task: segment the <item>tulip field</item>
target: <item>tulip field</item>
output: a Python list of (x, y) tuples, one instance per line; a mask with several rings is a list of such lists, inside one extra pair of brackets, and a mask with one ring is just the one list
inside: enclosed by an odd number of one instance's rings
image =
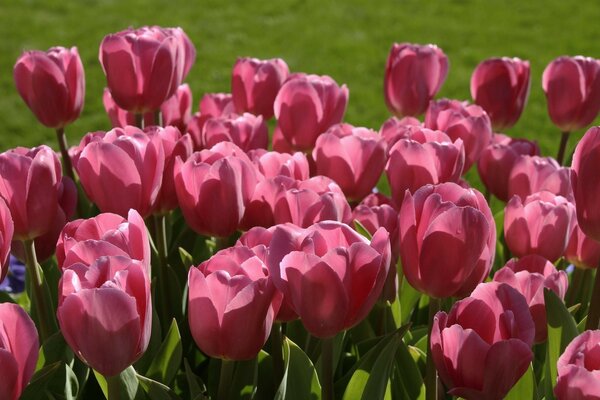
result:
[[(159, 15), (146, 3), (107, 2), (82, 8), (79, 2), (45, 2), (27, 12), (33, 22), (25, 29), (18, 24), (24, 13), (21, 5), (0, 5), (0, 15), (16, 27), (0, 61), (0, 116), (14, 135), (0, 137), (0, 168), (0, 399), (217, 400), (391, 399), (408, 400), (559, 400), (600, 399), (600, 222), (600, 59), (591, 42), (571, 38), (592, 35), (578, 17), (592, 20), (600, 10), (582, 7), (563, 17), (564, 37), (556, 39), (546, 32), (564, 5), (550, 2), (537, 11), (515, 1), (510, 10), (486, 3), (419, 5), (411, 1), (374, 6), (288, 2), (295, 15), (280, 13), (280, 3), (241, 5), (238, 14), (261, 14), (241, 25), (223, 5), (206, 3), (203, 17), (185, 7)], [(516, 29), (498, 34), (485, 18), (495, 8)], [(39, 34), (38, 22), (60, 19), (59, 28)], [(524, 26), (536, 34), (528, 43), (518, 41)], [(358, 26), (339, 34), (330, 25), (348, 27), (351, 20)], [(313, 31), (296, 29), (303, 19), (316, 26)], [(448, 23), (424, 25), (443, 16)]]

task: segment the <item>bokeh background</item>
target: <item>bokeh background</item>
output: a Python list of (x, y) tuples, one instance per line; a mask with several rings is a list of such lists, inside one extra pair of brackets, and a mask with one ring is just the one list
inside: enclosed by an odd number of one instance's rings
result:
[[(85, 68), (87, 84), (85, 105), (81, 118), (66, 129), (70, 144), (75, 144), (88, 131), (109, 129), (109, 123), (102, 106), (101, 96), (105, 81), (97, 56), (99, 44), (105, 34), (142, 25), (182, 26), (197, 47), (197, 61), (187, 79), (193, 92), (195, 107), (204, 92), (229, 92), (231, 69), (237, 56), (252, 56), (260, 58), (282, 57), (286, 60), (292, 71), (331, 75), (338, 83), (346, 83), (350, 90), (350, 100), (345, 120), (355, 125), (378, 128), (389, 115), (383, 100), (382, 83), (387, 55), (393, 42), (435, 43), (443, 49), (450, 59), (449, 75), (438, 97), (449, 97), (470, 100), (469, 81), (471, 73), (480, 60), (494, 56), (514, 56), (530, 60), (532, 71), (531, 95), (521, 120), (507, 134), (538, 140), (544, 154), (555, 155), (560, 135), (547, 116), (545, 99), (541, 87), (541, 75), (548, 62), (560, 55), (582, 55), (600, 57), (600, 38), (599, 34), (600, 6), (599, 1), (529, 0), (482, 1), (356, 0), (243, 0), (237, 1), (215, 0), (188, 1), (178, 0), (129, 1), (119, 0), (0, 0), (0, 151), (16, 146), (32, 146), (44, 143), (56, 147), (54, 132), (39, 125), (16, 92), (12, 77), (13, 64), (23, 50), (48, 48), (55, 45), (78, 47)], [(575, 140), (570, 141), (570, 150), (574, 148)]]

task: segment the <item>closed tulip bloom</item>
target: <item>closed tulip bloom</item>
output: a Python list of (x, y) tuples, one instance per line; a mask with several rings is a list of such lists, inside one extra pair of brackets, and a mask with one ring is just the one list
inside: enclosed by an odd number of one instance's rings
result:
[(410, 137), (412, 131), (417, 130), (424, 127), (422, 123), (417, 119), (413, 117), (404, 117), (400, 119), (396, 117), (391, 117), (382, 124), (379, 131), (381, 137), (385, 140), (388, 145), (388, 151), (399, 139)]
[(434, 45), (420, 45), (405, 43), (400, 44), (396, 43), (391, 48), (387, 61), (384, 82), (384, 94), (387, 107), (393, 113), (400, 116), (415, 116), (424, 113), (430, 101), (437, 93), (446, 79), (448, 71), (448, 59), (441, 49)]
[(0, 199), (0, 282), (4, 280), (8, 271), (8, 264), (11, 247), (11, 243), (14, 232), (14, 226), (10, 211), (4, 201)]
[(263, 227), (267, 228), (276, 225), (275, 218), (275, 205), (281, 196), (288, 190), (292, 189), (297, 190), (297, 182), (291, 178), (283, 176), (277, 176), (272, 178), (260, 179), (248, 203), (245, 208), (244, 215), (239, 225), (241, 229), (246, 230), (256, 227)]
[(579, 227), (575, 220), (575, 226), (570, 237), (564, 256), (567, 261), (579, 268), (587, 269), (592, 268), (597, 268), (600, 264), (600, 243), (586, 235)]
[(314, 147), (317, 137), (331, 126), (341, 122), (346, 109), (349, 94), (346, 85), (339, 86), (330, 76), (323, 76), (299, 74), (293, 74), (287, 82), (283, 84), (275, 100), (274, 107), (274, 112), (278, 122), (278, 126), (284, 138), (297, 150), (303, 151), (310, 150)]
[(254, 358), (268, 339), (275, 316), (278, 312), (281, 301), (281, 294), (277, 292), (268, 275), (268, 271), (263, 261), (250, 249), (244, 246), (236, 246), (221, 251), (197, 267), (192, 267), (189, 272), (189, 304), (188, 309), (190, 329), (195, 342), (202, 351), (211, 357), (232, 360), (245, 360)]
[(131, 112), (140, 113), (158, 110), (165, 101), (175, 94), (177, 89), (187, 75), (195, 60), (196, 54), (194, 46), (181, 28), (163, 28), (155, 26), (147, 27), (136, 29), (128, 29), (105, 37), (100, 45), (99, 59), (107, 79), (107, 85), (115, 102), (119, 107)]
[(348, 124), (339, 124), (331, 127), (317, 139), (313, 153), (313, 158), (316, 164), (316, 174), (328, 176), (337, 182), (345, 194), (350, 200), (359, 201), (370, 193), (376, 185), (382, 173), (387, 160), (387, 146), (385, 142), (377, 132), (366, 128), (356, 128)]
[(59, 206), (59, 197), (62, 186), (61, 164), (55, 152), (47, 146), (44, 145), (30, 149), (19, 147), (0, 154), (0, 196), (6, 201), (14, 223), (14, 240), (20, 240), (33, 239), (46, 233), (51, 229)]
[(125, 216), (131, 208), (135, 209), (144, 217), (150, 215), (157, 199), (161, 185), (165, 160), (165, 154), (159, 138), (150, 136), (140, 129), (132, 126), (128, 126), (124, 128), (116, 128), (106, 133), (101, 140), (93, 141), (86, 145), (80, 155), (76, 168), (82, 185), (87, 195), (98, 207), (103, 212), (110, 212)]
[(512, 259), (502, 268), (495, 273), (494, 277), (494, 281), (508, 284), (519, 291), (526, 299), (535, 327), (535, 343), (543, 343), (547, 338), (547, 322), (544, 295), (544, 289), (546, 288), (553, 291), (560, 299), (564, 299), (568, 286), (568, 278), (565, 271), (558, 271), (551, 262), (540, 256), (533, 254), (524, 257), (518, 260)]
[(29, 382), (36, 368), (40, 346), (37, 331), (35, 325), (29, 316), (19, 305), (11, 303), (1, 303), (0, 308), (0, 391), (4, 400), (17, 400)]
[(82, 111), (85, 95), (85, 77), (82, 63), (76, 47), (69, 49), (61, 47), (54, 47), (45, 52), (39, 51), (27, 51), (20, 56), (14, 67), (14, 80), (18, 92), (27, 105), (42, 124), (50, 128), (61, 128), (77, 119)]
[(579, 226), (584, 233), (595, 240), (600, 241), (600, 207), (597, 206), (600, 202), (600, 174), (598, 174), (598, 169), (600, 165), (600, 127), (592, 127), (586, 133), (577, 146), (573, 155), (572, 170), (572, 182), (574, 195), (577, 206), (577, 218)]
[(281, 87), (289, 75), (289, 69), (285, 61), (279, 58), (265, 60), (261, 60), (254, 58), (238, 58), (233, 68), (231, 84), (231, 91), (236, 112), (241, 113), (249, 112), (256, 115), (260, 115), (266, 120), (270, 119), (274, 114), (273, 105), (278, 92)]
[(86, 364), (104, 376), (115, 376), (139, 359), (146, 350), (150, 338), (152, 322), (152, 304), (150, 292), (150, 282), (146, 267), (138, 261), (121, 256), (102, 256), (89, 266), (77, 263), (66, 268), (59, 283), (57, 316), (60, 327), (66, 341), (77, 356)]
[(194, 142), (194, 149), (199, 150), (203, 149), (202, 137), (202, 133), (205, 123), (211, 118), (222, 117), (220, 116), (227, 117), (233, 115), (235, 110), (231, 94), (223, 93), (207, 93), (202, 98), (199, 104), (199, 112), (195, 113), (189, 122), (187, 128)]
[(288, 141), (284, 136), (280, 128), (276, 126), (273, 133), (272, 142), (272, 149), (278, 152), (291, 154), (297, 151)]
[(530, 62), (515, 58), (501, 57), (503, 58), (493, 58), (482, 61), (476, 68), (471, 77), (470, 87), (471, 95), (475, 103), (483, 108), (488, 114), (495, 131), (502, 131), (511, 127), (516, 123), (521, 115), (527, 101), (530, 89)]
[(208, 119), (203, 127), (202, 134), (202, 144), (204, 148), (209, 148), (218, 143), (224, 141), (232, 142), (246, 152), (253, 149), (266, 149), (268, 145), (268, 128), (262, 116), (256, 116), (249, 113), (245, 113), (239, 116), (233, 115), (225, 117), (217, 117)]
[(557, 196), (547, 191), (543, 191), (532, 194), (523, 200), (515, 195), (508, 203), (505, 209), (504, 226), (504, 231), (506, 243), (512, 254), (518, 257), (523, 257), (529, 254), (537, 254), (553, 262), (562, 256), (565, 250), (574, 225), (575, 213), (575, 206), (562, 196)]
[(542, 86), (546, 96), (548, 107), (548, 112), (553, 123), (564, 132), (570, 132), (588, 126), (596, 117), (600, 109), (600, 61), (589, 57), (570, 57), (562, 56), (552, 61), (545, 69), (542, 78)]
[[(103, 94), (103, 105), (106, 113), (110, 120), (112, 128), (118, 127), (122, 128), (128, 125), (135, 125), (135, 114), (127, 111), (119, 107), (114, 101), (111, 94), (109, 89), (105, 87)], [(144, 116), (144, 124), (151, 123), (150, 118), (151, 113), (145, 113)]]
[(587, 330), (572, 340), (558, 360), (557, 365), (558, 378), (556, 386), (554, 388), (554, 394), (558, 400), (595, 400), (600, 399), (600, 330)]
[(177, 89), (174, 94), (161, 105), (160, 110), (162, 117), (162, 126), (175, 126), (183, 133), (187, 133), (187, 126), (192, 117), (191, 111), (192, 107), (192, 94), (188, 84), (182, 84)]
[(523, 199), (534, 193), (542, 191), (548, 191), (554, 194), (573, 200), (573, 193), (571, 183), (571, 170), (567, 167), (561, 167), (556, 160), (551, 157), (530, 156), (524, 155), (517, 158), (510, 172), (508, 179), (508, 195), (511, 197), (516, 195)]
[(407, 138), (398, 140), (390, 150), (388, 162), (384, 168), (391, 188), (392, 196), (396, 204), (401, 205), (406, 191), (413, 193), (421, 187), (427, 184), (436, 184), (446, 182), (457, 182), (461, 175), (465, 160), (465, 150), (461, 139), (452, 142), (450, 138), (441, 131), (434, 131), (424, 128), (415, 128), (408, 132)]
[(492, 141), (482, 152), (477, 164), (478, 173), (487, 190), (501, 200), (505, 202), (510, 199), (509, 190), (509, 176), (513, 167), (521, 155), (530, 156), (538, 156), (541, 152), (536, 142), (523, 139), (514, 139), (502, 134), (494, 134)]
[(67, 223), (60, 234), (56, 246), (56, 256), (59, 268), (63, 270), (74, 264), (79, 263), (90, 266), (94, 261), (102, 256), (124, 256), (141, 262), (149, 272), (151, 259), (150, 246), (146, 227), (142, 218), (135, 210), (130, 210), (126, 219), (118, 215), (109, 213), (103, 213), (88, 219), (80, 219)]
[(485, 111), (481, 107), (456, 100), (443, 99), (435, 102), (432, 102), (427, 111), (425, 119), (425, 126), (430, 129), (443, 131), (453, 140), (460, 139), (464, 142), (466, 157), (463, 173), (466, 173), (472, 165), (478, 161), (482, 152), (490, 143), (492, 139), (492, 131), (490, 119)]
[(491, 282), (479, 284), (469, 297), (454, 304), (449, 314), (439, 312), (434, 316), (431, 337), (431, 349), (436, 368), (450, 395), (470, 400), (502, 400), (526, 371), (533, 357), (531, 349), (533, 342), (535, 329), (526, 300), (517, 290), (504, 283)]
[(282, 153), (275, 151), (269, 151), (262, 149), (256, 149), (248, 152), (248, 154), (259, 172), (266, 178), (274, 178), (278, 176), (284, 176), (296, 180), (305, 180), (309, 178), (309, 164), (306, 156), (300, 152), (296, 152), (292, 154)]
[(407, 191), (400, 210), (399, 219), (400, 255), (405, 276), (409, 283), (418, 290), (432, 297), (443, 298), (469, 294), (489, 273), (495, 252), (496, 240), (496, 231), (492, 213), (482, 194), (474, 189), (464, 189), (454, 183), (424, 186), (413, 194)]
[(268, 265), (271, 278), (277, 287), (290, 302), (310, 334), (319, 338), (329, 338), (346, 329), (353, 327), (366, 317), (380, 295), (390, 266), (390, 253), (389, 236), (385, 229), (378, 230), (370, 241), (346, 225), (338, 222), (326, 221), (311, 226), (303, 232), (280, 226), (275, 229), (269, 248), (268, 257)]
[[(185, 163), (180, 158), (176, 161), (174, 173), (176, 191), (179, 204), (188, 225), (199, 234), (221, 237), (227, 237), (234, 233), (237, 229), (257, 184), (257, 174), (255, 168), (243, 151), (232, 144), (225, 146), (218, 144), (210, 150), (205, 150), (192, 154)], [(236, 148), (240, 155), (226, 155), (219, 152), (214, 148)]]

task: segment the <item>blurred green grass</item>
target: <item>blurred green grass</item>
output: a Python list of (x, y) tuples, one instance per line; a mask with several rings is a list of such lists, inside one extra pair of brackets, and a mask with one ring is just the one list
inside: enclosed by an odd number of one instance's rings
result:
[(229, 91), (231, 68), (237, 56), (283, 57), (292, 70), (328, 75), (350, 87), (350, 101), (346, 116), (348, 122), (377, 129), (389, 115), (383, 100), (382, 81), (387, 54), (392, 42), (436, 43), (450, 58), (450, 72), (439, 96), (470, 100), (469, 85), (470, 74), (479, 61), (492, 56), (515, 56), (530, 60), (532, 69), (532, 87), (529, 102), (521, 119), (508, 133), (537, 140), (545, 154), (555, 155), (560, 134), (547, 117), (545, 100), (541, 87), (541, 74), (546, 64), (561, 54), (600, 57), (597, 23), (600, 19), (600, 3), (592, 1), (535, 0), (478, 1), (358, 0), (319, 0), (236, 1), (214, 0), (187, 1), (179, 0), (126, 1), (120, 0), (1, 0), (0, 5), (0, 151), (15, 146), (33, 146), (44, 142), (55, 147), (54, 132), (39, 125), (17, 94), (12, 79), (12, 67), (23, 49), (48, 49), (52, 45), (78, 46), (86, 72), (87, 88), (85, 107), (80, 119), (68, 128), (68, 139), (73, 145), (88, 131), (109, 129), (109, 124), (102, 107), (101, 96), (105, 81), (97, 58), (98, 46), (104, 35), (132, 26), (152, 24), (182, 27), (194, 42), (198, 51), (197, 61), (187, 80), (193, 91), (196, 105), (204, 92)]

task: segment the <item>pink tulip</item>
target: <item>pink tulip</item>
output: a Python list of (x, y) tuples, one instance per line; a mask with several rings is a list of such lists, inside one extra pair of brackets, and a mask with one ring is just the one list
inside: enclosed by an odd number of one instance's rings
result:
[(222, 117), (228, 117), (235, 113), (234, 106), (231, 94), (221, 93), (208, 93), (203, 96), (199, 104), (199, 112), (194, 114), (188, 125), (188, 130), (194, 142), (194, 149), (199, 150), (203, 149), (202, 137), (202, 133), (205, 123), (211, 118)]
[(268, 128), (262, 116), (257, 116), (245, 112), (242, 116), (232, 115), (225, 117), (216, 117), (208, 119), (204, 124), (201, 136), (203, 148), (209, 148), (218, 143), (224, 141), (232, 142), (246, 152), (253, 149), (266, 149), (268, 145)]
[(395, 208), (395, 204), (392, 198), (378, 192), (370, 194), (363, 199), (360, 204), (365, 205), (369, 207), (374, 207), (376, 206), (387, 205)]
[(458, 139), (453, 142), (447, 135), (440, 131), (434, 131), (424, 128), (413, 127), (407, 134), (407, 138), (398, 140), (389, 151), (389, 158), (385, 168), (386, 173), (395, 204), (401, 205), (406, 191), (413, 193), (421, 187), (427, 184), (436, 184), (446, 182), (456, 182), (460, 178), (465, 160), (465, 152), (462, 140)]
[(587, 236), (579, 227), (575, 219), (575, 226), (569, 239), (567, 247), (564, 253), (564, 256), (567, 261), (579, 268), (587, 269), (592, 268), (597, 268), (600, 264), (600, 242), (597, 241)]
[(477, 164), (477, 168), (481, 179), (487, 190), (501, 200), (505, 202), (510, 199), (509, 192), (509, 176), (514, 165), (521, 155), (532, 156), (536, 156), (540, 154), (540, 149), (536, 142), (523, 139), (514, 139), (502, 134), (494, 134), (492, 141), (482, 152)]
[(399, 119), (395, 117), (391, 117), (382, 124), (379, 131), (380, 135), (387, 143), (388, 151), (399, 140), (405, 138), (410, 137), (412, 130), (418, 130), (424, 127), (422, 123), (417, 119), (413, 117), (406, 117)]
[(162, 126), (175, 126), (183, 133), (187, 132), (187, 126), (192, 117), (191, 113), (192, 103), (192, 94), (188, 84), (182, 84), (177, 89), (174, 94), (161, 105), (160, 110), (162, 117)]
[(469, 297), (454, 304), (449, 314), (440, 311), (434, 316), (431, 338), (431, 349), (436, 368), (450, 395), (470, 400), (499, 400), (504, 398), (509, 391), (526, 371), (533, 357), (531, 349), (534, 337), (535, 329), (526, 300), (517, 290), (504, 283), (492, 282), (479, 284)]
[(492, 132), (490, 119), (487, 114), (481, 107), (456, 100), (444, 99), (431, 103), (427, 111), (425, 119), (425, 126), (430, 129), (443, 131), (453, 140), (462, 139), (465, 147), (466, 158), (463, 173), (466, 173), (472, 165), (478, 161), (482, 152), (490, 143), (492, 139)]
[(56, 258), (60, 269), (64, 270), (74, 264), (91, 265), (94, 261), (102, 256), (124, 256), (139, 261), (149, 272), (151, 259), (150, 246), (146, 227), (142, 218), (135, 210), (130, 210), (127, 219), (115, 214), (104, 213), (89, 219), (80, 219), (67, 223), (60, 234), (56, 247)]
[(574, 225), (575, 213), (575, 206), (562, 196), (557, 196), (547, 191), (541, 191), (528, 196), (524, 200), (514, 195), (505, 208), (504, 231), (506, 243), (512, 254), (517, 257), (523, 257), (529, 254), (537, 254), (553, 262), (560, 258), (565, 250)]
[(600, 241), (600, 207), (597, 206), (600, 202), (600, 175), (598, 171), (600, 167), (600, 127), (592, 127), (586, 133), (577, 146), (573, 155), (572, 170), (572, 183), (575, 200), (577, 207), (577, 218), (579, 226), (584, 233), (595, 240)]
[(248, 152), (249, 156), (259, 172), (266, 178), (274, 178), (278, 176), (284, 176), (296, 180), (305, 180), (309, 178), (309, 164), (306, 156), (300, 152), (296, 152), (292, 154), (282, 153), (275, 151), (267, 151), (263, 149), (256, 149)]
[(346, 225), (338, 222), (326, 221), (315, 224), (303, 231), (281, 225), (275, 229), (268, 251), (268, 265), (271, 278), (276, 286), (290, 302), (310, 334), (319, 338), (329, 338), (357, 324), (366, 317), (380, 295), (390, 266), (389, 234), (383, 228), (377, 231), (370, 242)]
[[(115, 103), (113, 98), (109, 89), (105, 87), (103, 94), (103, 104), (105, 111), (108, 116), (113, 128), (119, 127), (122, 128), (128, 125), (135, 125), (135, 114), (127, 111), (121, 108)], [(144, 125), (153, 124), (153, 113), (145, 113), (143, 117), (144, 119)]]
[(482, 61), (473, 72), (470, 85), (471, 95), (475, 103), (483, 108), (488, 114), (495, 131), (502, 131), (511, 127), (516, 123), (521, 115), (527, 101), (530, 89), (530, 62), (514, 58), (503, 57), (501, 58), (493, 58)]
[(267, 228), (276, 225), (275, 218), (275, 205), (281, 196), (285, 196), (286, 190), (296, 190), (297, 182), (291, 178), (283, 176), (275, 176), (277, 177), (263, 179), (258, 182), (251, 198), (245, 208), (244, 215), (239, 225), (240, 229), (247, 230), (256, 227), (263, 227)]
[(14, 226), (10, 211), (4, 200), (0, 200), (0, 283), (4, 280), (8, 271), (8, 261), (11, 249), (11, 243), (14, 232)]
[(150, 338), (152, 322), (152, 303), (150, 293), (150, 282), (146, 267), (138, 261), (121, 256), (102, 256), (89, 266), (78, 263), (71, 265), (63, 271), (58, 290), (59, 294), (57, 316), (63, 336), (75, 354), (85, 363), (104, 376), (115, 376), (139, 359), (146, 350)]
[(272, 142), (272, 149), (277, 152), (282, 153), (292, 154), (296, 152), (294, 148), (287, 140), (283, 135), (280, 128), (276, 126), (273, 133)]
[(313, 158), (316, 164), (316, 174), (328, 176), (337, 182), (345, 194), (350, 200), (359, 201), (370, 193), (376, 185), (382, 173), (387, 160), (387, 147), (385, 142), (377, 132), (366, 128), (356, 128), (348, 124), (338, 124), (331, 127), (324, 133), (318, 137), (313, 152)]
[(44, 125), (50, 128), (61, 128), (77, 119), (82, 111), (85, 95), (85, 78), (82, 63), (76, 47), (69, 49), (61, 47), (52, 47), (47, 52), (37, 51), (28, 51), (23, 53), (16, 62), (13, 73), (16, 87), (20, 95), (39, 121)]
[(532, 194), (545, 190), (573, 201), (573, 194), (571, 184), (571, 170), (567, 167), (561, 167), (556, 160), (551, 157), (529, 156), (523, 155), (517, 158), (510, 172), (508, 179), (508, 193), (509, 197), (516, 195), (523, 199)]
[[(188, 225), (199, 234), (221, 237), (227, 237), (234, 233), (237, 229), (257, 184), (257, 173), (251, 162), (242, 150), (231, 143), (224, 147), (221, 142), (209, 150), (193, 153), (187, 161), (177, 160), (174, 168), (175, 187), (179, 204)], [(226, 149), (238, 155), (220, 153), (218, 149)]]
[(189, 325), (195, 342), (202, 351), (211, 357), (233, 360), (245, 360), (255, 358), (268, 338), (281, 301), (281, 294), (275, 288), (268, 276), (268, 271), (263, 261), (250, 249), (244, 246), (235, 246), (221, 251), (197, 267), (192, 267), (189, 272)]
[(125, 216), (131, 208), (136, 209), (144, 218), (150, 214), (155, 204), (160, 190), (165, 162), (165, 154), (159, 136), (150, 137), (141, 129), (131, 126), (123, 128), (116, 128), (108, 132), (99, 140), (92, 141), (86, 145), (79, 157), (76, 167), (82, 185), (87, 195), (98, 207), (103, 212), (110, 212)]
[(261, 60), (254, 58), (238, 58), (235, 64), (232, 72), (231, 91), (236, 111), (241, 114), (247, 112), (257, 115), (261, 115), (266, 121), (274, 115), (273, 105), (278, 92), (281, 87), (287, 78), (289, 73), (288, 67), (284, 60), (278, 58), (267, 60)]
[(92, 142), (102, 142), (106, 132), (102, 131), (96, 131), (92, 132), (89, 132), (82, 137), (79, 144), (70, 147), (68, 151), (69, 155), (71, 159), (72, 165), (76, 167), (82, 152), (87, 145)]
[(29, 382), (35, 370), (40, 346), (36, 328), (30, 317), (19, 305), (10, 303), (1, 303), (0, 308), (0, 354), (0, 392), (4, 400), (17, 400)]
[(341, 121), (345, 112), (348, 100), (348, 90), (346, 85), (339, 86), (330, 76), (323, 76), (299, 74), (293, 74), (286, 83), (284, 83), (276, 97), (274, 105), (274, 112), (278, 122), (278, 126), (284, 138), (297, 150), (311, 150), (314, 146), (318, 135), (324, 132), (331, 126)]
[(187, 75), (195, 60), (196, 54), (194, 46), (181, 28), (163, 28), (155, 26), (147, 27), (136, 29), (130, 28), (114, 34), (107, 35), (100, 44), (99, 59), (107, 79), (107, 85), (115, 102), (119, 107), (131, 112), (140, 113), (158, 110), (165, 101), (175, 94), (177, 89)]
[(47, 146), (43, 145), (38, 147), (30, 149), (19, 147), (0, 154), (0, 196), (6, 201), (14, 223), (14, 240), (21, 240), (33, 239), (48, 232), (51, 228), (59, 208), (59, 198), (62, 187), (62, 177), (60, 161), (54, 151)]
[(564, 132), (570, 132), (588, 126), (596, 117), (600, 109), (600, 61), (587, 57), (570, 57), (562, 56), (552, 61), (544, 71), (542, 79), (542, 86), (546, 96), (548, 105), (548, 112), (553, 123)]
[(420, 45), (405, 43), (400, 44), (396, 43), (391, 48), (387, 61), (384, 82), (384, 94), (387, 107), (393, 113), (400, 116), (413, 116), (422, 114), (427, 108), (430, 101), (440, 89), (446, 78), (448, 71), (448, 59), (441, 49), (434, 45)]
[(600, 399), (600, 330), (587, 330), (572, 340), (558, 360), (557, 364), (558, 374), (558, 380), (554, 390), (554, 394), (558, 400), (595, 400)]
[(474, 189), (464, 189), (454, 183), (424, 186), (412, 194), (407, 190), (400, 210), (399, 220), (400, 253), (405, 277), (414, 288), (430, 296), (438, 298), (466, 295), (488, 276), (494, 256), (496, 243), (496, 232), (494, 220), (490, 209), (481, 193)]
[(547, 338), (547, 324), (544, 294), (544, 288), (552, 290), (559, 298), (564, 299), (568, 285), (568, 278), (565, 271), (558, 271), (551, 262), (540, 256), (533, 254), (524, 257), (518, 260), (513, 259), (508, 261), (506, 265), (495, 273), (494, 277), (494, 281), (508, 284), (519, 291), (526, 299), (535, 327), (535, 343), (543, 343)]

